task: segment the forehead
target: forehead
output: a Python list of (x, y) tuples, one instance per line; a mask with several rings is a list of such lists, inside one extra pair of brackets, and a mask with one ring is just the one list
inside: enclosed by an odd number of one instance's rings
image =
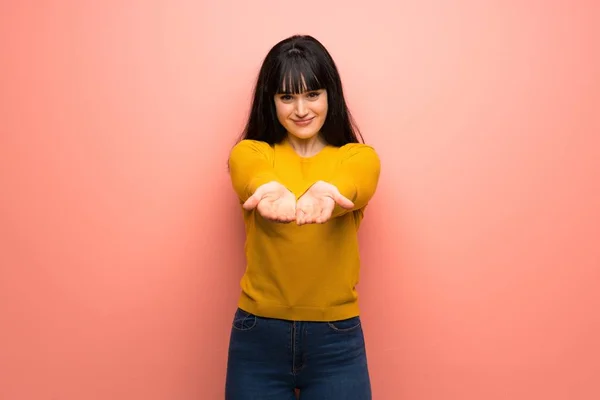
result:
[(317, 90), (323, 88), (317, 77), (311, 73), (304, 73), (293, 69), (286, 73), (282, 74), (277, 91), (278, 93), (295, 94), (303, 93), (309, 91)]
[(285, 79), (285, 77), (280, 85), (280, 89), (279, 92), (282, 93), (293, 94), (297, 94), (307, 92), (308, 90), (305, 79), (302, 76), (299, 81), (294, 81), (293, 82), (291, 78)]

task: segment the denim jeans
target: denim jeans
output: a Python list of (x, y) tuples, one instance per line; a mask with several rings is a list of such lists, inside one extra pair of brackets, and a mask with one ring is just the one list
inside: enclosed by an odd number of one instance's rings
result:
[(371, 389), (363, 333), (358, 316), (346, 320), (331, 322), (307, 322), (289, 321), (259, 317), (239, 309), (235, 313), (231, 331), (226, 380), (226, 400), (295, 400), (294, 388), (300, 389), (300, 400), (371, 400)]

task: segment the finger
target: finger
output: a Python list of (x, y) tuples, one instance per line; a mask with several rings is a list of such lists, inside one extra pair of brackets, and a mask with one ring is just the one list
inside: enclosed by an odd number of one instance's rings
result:
[(315, 223), (317, 218), (320, 214), (320, 208), (316, 207), (311, 207), (311, 209), (306, 212), (304, 216), (303, 224), (311, 224)]
[(279, 217), (280, 221), (280, 222), (284, 223), (288, 223), (296, 219), (296, 217), (295, 216), (291, 216), (288, 214), (284, 214)]
[(278, 222), (283, 223), (288, 223), (296, 219), (295, 206), (284, 205), (277, 203), (273, 205), (272, 212), (274, 217)]
[(293, 220), (295, 220), (296, 216), (295, 207), (292, 205), (291, 207), (289, 203), (285, 203), (283, 204), (279, 204), (277, 211), (278, 219), (282, 222), (286, 222), (284, 223), (290, 222)]
[(275, 222), (278, 220), (278, 216), (276, 208), (272, 201), (268, 199), (262, 199), (259, 203), (257, 210), (262, 217), (267, 220)]
[(307, 224), (310, 223), (311, 215), (311, 210), (302, 209), (299, 213), (297, 219), (298, 224), (301, 225)]
[(302, 206), (300, 209), (297, 204), (296, 211), (296, 220), (297, 224), (301, 225), (305, 223), (307, 213), (306, 206)]
[(312, 223), (310, 224), (316, 223), (317, 218), (319, 217), (321, 213), (322, 207), (315, 207), (310, 211), (312, 211), (308, 220), (308, 223)]
[(295, 199), (294, 199), (291, 204), (289, 208), (288, 207), (288, 211), (286, 214), (286, 218), (288, 222), (290, 222), (296, 220), (296, 213), (297, 215), (296, 206)]
[(255, 193), (255, 194), (249, 197), (243, 205), (243, 208), (248, 211), (253, 210), (257, 206), (260, 201), (261, 198)]
[(268, 211), (261, 214), (264, 219), (274, 222), (278, 222), (278, 218), (277, 214), (276, 214), (271, 211)]
[(334, 193), (333, 200), (341, 207), (345, 209), (351, 209), (354, 207), (354, 203), (350, 200), (341, 194), (342, 193), (336, 192), (338, 193)]
[(287, 223), (288, 221), (288, 213), (285, 207), (282, 207), (281, 204), (273, 204), (272, 214), (274, 219), (275, 220), (280, 223)]
[(324, 206), (320, 215), (316, 220), (316, 224), (317, 223), (321, 224), (327, 222), (331, 217), (335, 204), (335, 203), (331, 202), (333, 203), (327, 204), (325, 207)]
[(297, 209), (296, 212), (296, 222), (298, 225), (302, 225), (304, 223), (305, 215), (305, 214), (304, 210), (300, 209)]

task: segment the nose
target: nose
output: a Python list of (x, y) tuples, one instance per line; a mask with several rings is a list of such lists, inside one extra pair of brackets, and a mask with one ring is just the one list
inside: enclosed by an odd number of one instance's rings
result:
[(296, 107), (295, 112), (298, 118), (302, 119), (308, 115), (308, 110), (305, 103), (303, 99), (299, 99), (296, 103)]

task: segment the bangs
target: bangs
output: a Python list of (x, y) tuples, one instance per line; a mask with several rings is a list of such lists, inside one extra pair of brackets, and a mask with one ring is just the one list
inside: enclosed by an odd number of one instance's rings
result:
[(272, 80), (272, 89), (273, 94), (299, 94), (308, 91), (312, 91), (326, 88), (327, 84), (324, 72), (319, 68), (317, 62), (312, 62), (302, 55), (292, 51), (288, 53), (288, 57), (283, 58), (277, 67)]

